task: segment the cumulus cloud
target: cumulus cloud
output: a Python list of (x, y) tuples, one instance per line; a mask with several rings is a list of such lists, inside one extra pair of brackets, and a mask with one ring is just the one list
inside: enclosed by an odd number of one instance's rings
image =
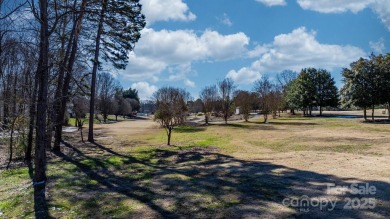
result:
[(350, 11), (354, 13), (358, 13), (366, 8), (371, 8), (378, 16), (390, 31), (390, 5), (388, 0), (339, 0), (335, 1), (323, 0), (297, 0), (298, 3), (303, 9), (316, 11), (322, 13), (340, 13)]
[[(142, 36), (135, 49), (129, 56), (129, 64), (127, 68), (123, 73), (125, 77), (136, 80), (142, 79), (143, 80), (157, 79), (162, 71), (169, 69), (176, 69), (176, 74), (188, 70), (188, 66), (190, 67), (192, 62), (197, 61), (214, 61), (227, 60), (239, 57), (247, 52), (246, 46), (249, 44), (249, 38), (242, 32), (228, 35), (224, 35), (212, 30), (206, 30), (201, 34), (197, 34), (191, 30), (178, 30), (174, 31), (164, 30), (157, 31), (151, 28), (147, 28), (141, 31)], [(177, 69), (176, 66), (187, 66), (187, 68)], [(187, 78), (181, 78), (182, 81)]]
[(235, 83), (240, 84), (250, 84), (257, 80), (261, 78), (261, 76), (260, 72), (253, 69), (244, 67), (237, 71), (233, 70), (229, 71), (227, 75), (226, 76), (227, 78), (231, 78)]
[(379, 17), (384, 24), (385, 24), (389, 31), (390, 31), (390, 4), (388, 0), (376, 0), (372, 5), (371, 7)]
[(196, 15), (192, 13), (189, 9), (188, 5), (181, 0), (141, 0), (140, 2), (142, 5), (142, 10), (145, 15), (147, 23), (152, 23), (158, 21), (178, 20), (179, 21), (191, 21), (196, 19)]
[(386, 49), (385, 48), (384, 38), (380, 38), (379, 40), (375, 42), (371, 41), (369, 43), (370, 48), (375, 52), (378, 53), (384, 53), (382, 52)]
[(248, 55), (250, 58), (257, 57), (269, 50), (269, 45), (258, 45), (252, 50), (248, 51)]
[(261, 3), (265, 5), (270, 7), (275, 6), (285, 6), (287, 4), (285, 0), (256, 0), (256, 1)]
[(256, 78), (256, 72), (279, 72), (288, 69), (299, 71), (303, 68), (307, 67), (324, 68), (330, 70), (346, 66), (360, 57), (366, 56), (366, 53), (360, 48), (348, 45), (340, 45), (322, 44), (316, 40), (316, 32), (312, 31), (308, 31), (305, 27), (300, 27), (287, 34), (281, 34), (275, 37), (273, 42), (262, 47), (252, 54), (259, 54), (259, 59), (252, 63), (250, 67), (246, 67), (236, 71), (232, 70), (226, 75), (239, 81), (246, 76)]
[(322, 44), (316, 40), (316, 32), (312, 31), (307, 31), (305, 27), (300, 27), (287, 34), (282, 34), (275, 37), (271, 47), (269, 47), (268, 51), (261, 55), (260, 59), (253, 63), (254, 68), (264, 71), (281, 71), (285, 69), (290, 69), (296, 71), (298, 71), (305, 67), (314, 67), (332, 69), (345, 66), (360, 57), (366, 55), (364, 51), (360, 48), (347, 45), (343, 46), (339, 45)]
[(153, 85), (151, 85), (147, 82), (142, 81), (142, 82), (133, 83), (131, 86), (132, 89), (137, 89), (140, 99), (145, 100), (149, 99), (152, 97), (153, 93), (157, 91), (158, 90), (157, 86)]

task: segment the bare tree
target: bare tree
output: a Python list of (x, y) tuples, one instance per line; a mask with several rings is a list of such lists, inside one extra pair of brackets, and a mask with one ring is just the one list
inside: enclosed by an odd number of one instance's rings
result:
[(248, 122), (248, 121), (250, 114), (250, 113), (253, 108), (254, 103), (256, 100), (254, 99), (254, 95), (247, 91), (240, 90), (236, 92), (234, 100), (236, 106), (239, 107), (240, 107), (240, 112), (243, 116), (245, 121)]
[(283, 89), (285, 89), (291, 82), (297, 78), (298, 74), (296, 72), (289, 70), (285, 70), (278, 74), (277, 75), (277, 80), (279, 84), (282, 88)]
[[(27, 0), (23, 1), (16, 1), (12, 0), (13, 3), (12, 4), (10, 0), (0, 0), (0, 12), (1, 10), (0, 16), (0, 20), (2, 20), (6, 19), (23, 7), (29, 2)], [(5, 9), (3, 9), (3, 7), (8, 7)], [(6, 13), (3, 13), (4, 12)]]
[[(34, 161), (35, 165), (34, 184), (34, 198), (36, 217), (39, 218), (47, 218), (47, 205), (45, 199), (45, 192), (47, 176), (46, 175), (46, 126), (48, 95), (49, 62), (49, 40), (50, 34), (49, 30), (48, 9), (48, 0), (39, 0), (39, 11), (33, 4), (32, 11), (33, 9), (36, 19), (40, 22), (39, 45), (39, 59), (37, 69), (38, 88), (37, 97), (37, 112), (36, 135), (35, 160)], [(34, 4), (34, 1), (31, 2)]]
[(167, 136), (167, 145), (171, 145), (171, 136), (173, 128), (176, 126), (184, 124), (186, 116), (187, 106), (187, 102), (189, 98), (189, 93), (182, 89), (170, 87), (163, 87), (158, 90), (154, 95), (155, 100), (157, 109), (155, 113), (155, 118), (154, 116), (155, 121), (159, 122), (161, 126), (165, 129)]
[(256, 81), (254, 86), (254, 90), (258, 93), (260, 100), (260, 105), (261, 113), (263, 114), (264, 118), (264, 123), (268, 123), (268, 115), (272, 110), (272, 93), (274, 88), (274, 84), (269, 80), (268, 76), (262, 76), (262, 78)]
[[(53, 111), (56, 113), (52, 113), (53, 124), (53, 128), (55, 128), (55, 139), (53, 149), (56, 152), (60, 151), (60, 143), (62, 136), (62, 129), (65, 113), (66, 105), (69, 99), (69, 93), (71, 80), (73, 77), (73, 68), (76, 62), (76, 56), (78, 52), (78, 45), (82, 27), (82, 23), (85, 13), (87, 2), (87, 0), (82, 0), (79, 7), (79, 13), (73, 13), (73, 16), (63, 16), (60, 20), (62, 21), (58, 31), (61, 44), (60, 51), (60, 55), (61, 59), (59, 60), (57, 84), (53, 106)], [(77, 0), (74, 0), (74, 4), (66, 5), (64, 13), (66, 15), (69, 11), (77, 11)], [(68, 25), (72, 25), (69, 29)], [(50, 136), (49, 143), (51, 140)]]
[(232, 98), (235, 88), (234, 82), (230, 78), (226, 78), (218, 83), (218, 88), (220, 95), (220, 96), (222, 103), (222, 109), (223, 117), (225, 121), (225, 124), (227, 124), (227, 121), (230, 116), (231, 116), (232, 110), (233, 98)]
[(118, 81), (109, 73), (101, 73), (98, 75), (97, 86), (97, 91), (98, 107), (103, 117), (104, 121), (105, 122), (106, 122), (109, 114), (115, 114), (115, 110), (112, 103), (115, 101), (115, 95), (120, 86)]
[(204, 88), (202, 90), (200, 94), (200, 99), (202, 100), (203, 104), (203, 111), (205, 115), (205, 123), (208, 124), (211, 114), (214, 109), (216, 103), (219, 97), (218, 96), (218, 91), (216, 85), (212, 85)]

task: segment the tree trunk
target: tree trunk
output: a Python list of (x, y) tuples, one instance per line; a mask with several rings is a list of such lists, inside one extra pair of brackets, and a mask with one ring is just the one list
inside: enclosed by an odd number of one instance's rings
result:
[(14, 118), (12, 123), (11, 126), (10, 140), (9, 147), (10, 152), (8, 153), (10, 153), (9, 156), (9, 161), (7, 165), (6, 169), (9, 169), (9, 167), (12, 161), (13, 157), (13, 138), (14, 130), (16, 119), (17, 118)]
[(82, 131), (83, 127), (83, 123), (81, 119), (80, 118), (76, 118), (76, 122), (78, 129), (79, 130), (80, 130), (81, 139), (84, 144), (83, 133), (83, 129)]
[(320, 116), (322, 116), (322, 106), (320, 106)]
[(106, 12), (107, 4), (107, 0), (103, 0), (102, 5), (102, 10), (101, 10), (99, 19), (97, 35), (96, 39), (95, 52), (95, 56), (93, 62), (92, 78), (91, 85), (91, 92), (90, 109), (89, 126), (88, 141), (93, 142), (94, 142), (93, 131), (94, 114), (96, 85), (96, 79), (99, 62), (100, 45), (101, 37), (103, 30), (103, 25), (104, 17)]
[(388, 112), (388, 118), (390, 121), (390, 102), (388, 102), (388, 110), (387, 108)]
[[(2, 127), (3, 129), (7, 129), (9, 114), (9, 101), (8, 99), (9, 95), (7, 91), (4, 91), (3, 93), (3, 97), (8, 97), (4, 99), (3, 108), (3, 123)], [(7, 89), (9, 88), (5, 88), (3, 89)]]
[(376, 120), (375, 119), (374, 117), (375, 107), (376, 106), (372, 105), (372, 121)]
[(168, 133), (167, 137), (168, 137), (167, 145), (171, 146), (170, 145), (171, 139), (172, 128), (168, 128)]
[(208, 125), (209, 120), (208, 115), (209, 114), (205, 113), (205, 124)]
[[(53, 147), (53, 151), (55, 152), (59, 152), (60, 150), (60, 146), (59, 142), (60, 142), (59, 132), (62, 131), (63, 119), (60, 114), (61, 108), (66, 107), (61, 104), (62, 103), (61, 99), (63, 95), (62, 91), (63, 89), (65, 70), (66, 69), (65, 65), (67, 64), (71, 48), (72, 40), (73, 40), (74, 32), (75, 27), (73, 27), (70, 35), (68, 44), (63, 59), (60, 64), (60, 67), (57, 80), (57, 86), (55, 94), (53, 109), (54, 109), (53, 116), (53, 124), (54, 124), (52, 128), (48, 128), (51, 129), (55, 130), (55, 139)], [(64, 42), (63, 45), (64, 47)]]
[(48, 109), (47, 116), (47, 121), (46, 128), (47, 126), (46, 137), (46, 150), (50, 151), (51, 150), (51, 146), (54, 128), (54, 116), (51, 114), (54, 114), (53, 109), (53, 108), (48, 106), (47, 111)]
[(295, 110), (294, 109), (290, 109), (291, 114), (294, 115), (295, 115)]
[(29, 126), (28, 139), (26, 151), (25, 156), (25, 161), (30, 162), (32, 158), (32, 151), (33, 137), (35, 125), (36, 111), (36, 103), (38, 84), (38, 80), (37, 75), (36, 73), (34, 80), (34, 85), (31, 100), (29, 112), (30, 115), (28, 116), (30, 117)]
[(82, 128), (81, 126), (80, 131), (81, 139), (84, 144), (83, 133)]
[(268, 113), (265, 113), (263, 114), (264, 118), (264, 123), (267, 123), (268, 117)]
[(45, 190), (47, 177), (46, 176), (46, 130), (46, 126), (48, 86), (48, 60), (49, 42), (48, 19), (48, 14), (47, 10), (48, 4), (47, 0), (39, 0), (40, 16), (40, 31), (39, 54), (39, 60), (37, 68), (37, 75), (39, 79), (38, 84), (39, 89), (38, 92), (38, 98), (37, 107), (39, 110), (37, 114), (36, 139), (35, 156), (34, 164), (35, 162), (34, 187), (34, 209), (36, 218), (47, 218), (48, 216), (47, 206), (45, 198)]
[(364, 120), (367, 120), (367, 110), (365, 106), (364, 109)]
[[(76, 55), (78, 48), (78, 41), (82, 26), (82, 20), (84, 15), (84, 11), (86, 6), (87, 0), (83, 0), (82, 4), (80, 8), (81, 13), (77, 21), (77, 25), (73, 27), (71, 35), (74, 41), (69, 40), (69, 45), (72, 45), (68, 62), (66, 70), (66, 74), (63, 85), (61, 88), (60, 103), (59, 105), (61, 106), (59, 112), (56, 122), (56, 126), (55, 139), (53, 150), (60, 151), (60, 144), (62, 137), (62, 128), (65, 115), (66, 108), (66, 104), (69, 98), (68, 95), (70, 84), (72, 78), (73, 72), (73, 67), (76, 59)], [(70, 50), (68, 46), (67, 52)], [(66, 65), (66, 62), (63, 63)], [(76, 20), (75, 23), (76, 24)]]

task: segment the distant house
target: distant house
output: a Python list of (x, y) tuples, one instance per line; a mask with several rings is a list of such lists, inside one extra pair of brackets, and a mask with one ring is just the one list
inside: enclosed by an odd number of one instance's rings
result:
[(236, 115), (240, 115), (241, 113), (241, 108), (240, 107), (236, 107), (235, 113)]

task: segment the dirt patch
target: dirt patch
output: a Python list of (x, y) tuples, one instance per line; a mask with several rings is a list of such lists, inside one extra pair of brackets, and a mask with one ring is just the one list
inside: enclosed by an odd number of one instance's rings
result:
[(95, 128), (101, 132), (106, 136), (116, 136), (118, 137), (128, 135), (137, 135), (149, 133), (159, 128), (159, 124), (154, 121), (150, 119), (132, 119), (134, 120), (126, 121), (119, 121), (115, 123), (107, 124), (99, 124), (95, 125)]

